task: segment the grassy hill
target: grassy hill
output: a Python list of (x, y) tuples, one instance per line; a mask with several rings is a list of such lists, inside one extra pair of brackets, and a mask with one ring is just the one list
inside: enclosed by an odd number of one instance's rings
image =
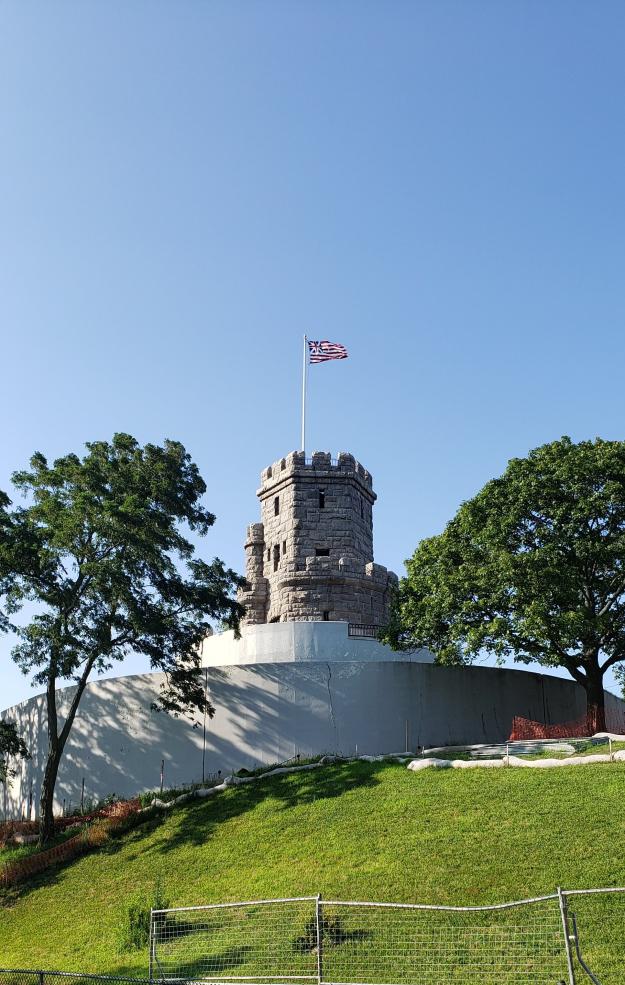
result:
[(113, 840), (103, 849), (0, 896), (0, 966), (41, 968), (141, 975), (147, 972), (147, 952), (118, 953), (117, 943), (120, 914), (128, 896), (143, 888), (149, 893), (158, 879), (171, 906), (321, 893), (326, 898), (462, 904), (499, 902), (552, 891), (558, 884), (568, 888), (625, 884), (625, 763), (552, 770), (491, 770), (410, 772), (402, 765), (387, 763), (350, 763), (269, 779), (227, 791), (210, 800), (194, 801)]

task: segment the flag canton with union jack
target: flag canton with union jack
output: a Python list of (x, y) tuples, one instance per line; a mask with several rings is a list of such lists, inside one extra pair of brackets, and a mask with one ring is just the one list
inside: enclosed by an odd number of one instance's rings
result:
[(346, 349), (343, 345), (325, 340), (323, 341), (316, 341), (308, 340), (311, 364), (318, 363), (334, 359), (342, 359), (347, 358), (348, 354)]

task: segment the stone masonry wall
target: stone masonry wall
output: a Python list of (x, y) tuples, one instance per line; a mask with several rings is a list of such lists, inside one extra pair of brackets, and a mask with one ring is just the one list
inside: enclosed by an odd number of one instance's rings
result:
[(277, 621), (330, 619), (381, 625), (386, 621), (391, 591), (397, 580), (395, 575), (373, 561), (373, 537), (372, 508), (376, 499), (370, 473), (349, 454), (341, 453), (335, 462), (328, 453), (316, 452), (308, 462), (302, 452), (293, 452), (263, 471), (258, 495), (261, 502), (262, 523), (249, 526), (246, 544), (246, 573), (249, 589), (241, 593), (240, 599), (248, 608), (246, 623), (259, 623)]

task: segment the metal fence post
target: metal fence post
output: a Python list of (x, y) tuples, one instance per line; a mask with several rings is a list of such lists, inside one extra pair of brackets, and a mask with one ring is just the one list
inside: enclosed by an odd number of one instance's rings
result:
[(575, 978), (573, 964), (573, 958), (571, 948), (571, 942), (568, 923), (568, 912), (566, 896), (561, 887), (557, 887), (557, 891), (565, 943), (569, 981), (570, 985), (575, 985)]
[(155, 942), (154, 939), (154, 912), (152, 907), (150, 912), (149, 951), (149, 979), (151, 983), (153, 979), (153, 962)]
[(573, 937), (576, 955), (579, 963), (593, 983), (596, 985), (602, 985), (590, 969), (583, 958), (580, 949), (579, 938), (577, 930), (575, 914), (572, 912), (571, 917), (573, 925)]
[(323, 951), (323, 924), (321, 896), (318, 893), (316, 900), (316, 925), (317, 947), (317, 971), (318, 985), (321, 985), (323, 978), (323, 959), (322, 955)]
[(39, 971), (38, 973), (39, 985), (44, 985), (45, 981), (45, 976), (43, 971)]

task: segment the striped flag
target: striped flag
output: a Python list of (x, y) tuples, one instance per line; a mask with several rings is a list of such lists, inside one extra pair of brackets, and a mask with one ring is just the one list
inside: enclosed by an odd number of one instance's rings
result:
[(317, 341), (307, 340), (308, 342), (310, 357), (310, 363), (313, 364), (335, 359), (343, 359), (349, 357), (346, 348), (340, 344), (327, 341)]

